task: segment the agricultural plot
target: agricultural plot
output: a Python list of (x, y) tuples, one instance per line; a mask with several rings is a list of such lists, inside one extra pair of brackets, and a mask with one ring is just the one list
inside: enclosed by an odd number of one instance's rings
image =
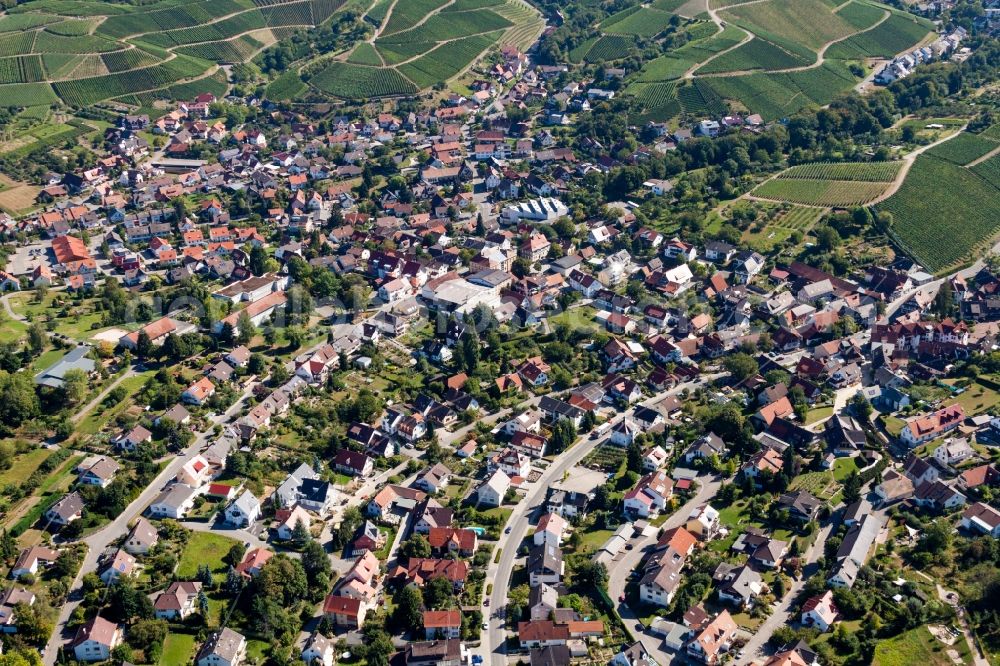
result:
[(435, 43), (431, 42), (420, 42), (396, 44), (394, 43), (384, 43), (376, 42), (376, 47), (385, 62), (391, 65), (398, 64), (417, 57), (431, 50), (435, 47)]
[(783, 172), (779, 175), (779, 179), (844, 180), (866, 182), (892, 182), (901, 168), (902, 162), (847, 162), (845, 163), (813, 163), (794, 166)]
[(154, 56), (139, 49), (128, 49), (100, 55), (101, 59), (109, 72), (117, 72), (155, 65), (159, 61)]
[(43, 81), (45, 77), (41, 58), (37, 55), (24, 56), (5, 58), (0, 59), (0, 84), (19, 83), (29, 83)]
[(81, 79), (106, 75), (110, 73), (100, 56), (96, 55), (86, 55), (81, 57), (78, 65), (73, 69), (68, 78)]
[(302, 94), (307, 90), (307, 86), (303, 83), (296, 72), (292, 71), (288, 71), (281, 75), (269, 84), (266, 90), (266, 95), (269, 99), (276, 100), (290, 100)]
[(825, 212), (820, 208), (797, 206), (791, 206), (786, 210), (778, 212), (773, 219), (769, 220), (759, 230), (752, 227), (743, 234), (742, 238), (748, 245), (760, 252), (771, 252), (798, 232), (805, 235), (819, 220)]
[(598, 39), (588, 51), (584, 58), (586, 62), (593, 63), (598, 63), (614, 61), (628, 57), (635, 45), (635, 40), (633, 36), (617, 35), (604, 35)]
[(802, 44), (813, 50), (817, 49), (827, 42), (845, 37), (856, 30), (847, 21), (831, 11), (830, 7), (819, 0), (766, 0), (766, 1), (732, 8), (722, 12), (724, 16), (756, 34), (771, 32), (777, 40)]
[(98, 32), (117, 38), (161, 31), (197, 26), (215, 19), (244, 10), (252, 9), (255, 5), (250, 2), (238, 2), (233, 0), (203, 1), (184, 3), (166, 1), (145, 6), (137, 11), (110, 17), (100, 25)]
[(679, 78), (689, 69), (718, 53), (734, 46), (740, 42), (744, 36), (743, 31), (733, 26), (727, 26), (723, 31), (706, 39), (690, 42), (668, 54), (647, 62), (639, 73), (638, 81), (666, 81)]
[(234, 39), (214, 42), (179, 48), (176, 52), (214, 62), (227, 63), (236, 63), (248, 60), (256, 53), (264, 47), (264, 43), (248, 35), (244, 35)]
[(636, 35), (646, 37), (652, 37), (668, 28), (674, 15), (649, 7), (642, 7), (619, 20), (607, 25), (602, 25), (602, 29), (605, 33), (613, 34)]
[(971, 170), (987, 182), (992, 183), (1000, 183), (1000, 154), (971, 167)]
[(697, 79), (692, 84), (684, 85), (677, 88), (677, 96), (684, 113), (699, 116), (719, 117), (726, 112), (726, 106), (721, 97), (709, 86), (703, 80)]
[(191, 99), (200, 94), (206, 92), (214, 94), (217, 98), (221, 98), (226, 92), (229, 86), (226, 71), (220, 68), (214, 74), (185, 83), (176, 84), (166, 88), (141, 94), (154, 99)]
[(752, 191), (753, 196), (774, 201), (784, 201), (798, 204), (825, 207), (845, 207), (862, 205), (874, 199), (886, 189), (886, 183), (856, 181), (826, 180), (799, 178), (788, 179), (776, 178), (760, 185)]
[(523, 2), (507, 2), (496, 7), (497, 13), (511, 21), (514, 25), (506, 31), (502, 39), (504, 44), (512, 45), (522, 51), (528, 51), (545, 27), (545, 22), (537, 12), (529, 5)]
[(64, 36), (80, 36), (87, 35), (92, 33), (97, 24), (97, 20), (91, 19), (86, 20), (68, 20), (50, 24), (45, 26), (45, 31)]
[(458, 39), (468, 36), (500, 30), (509, 27), (513, 24), (495, 12), (487, 9), (480, 9), (466, 12), (439, 14), (430, 17), (418, 28), (389, 36), (378, 41), (382, 43), (431, 42), (439, 42)]
[(123, 47), (119, 42), (96, 35), (72, 36), (62, 36), (42, 30), (38, 33), (33, 48), (36, 53), (59, 53), (82, 54), (98, 53), (118, 50)]
[(31, 52), (33, 47), (34, 41), (37, 33), (33, 31), (28, 32), (14, 33), (6, 33), (0, 41), (0, 57), (23, 55)]
[(89, 106), (99, 101), (133, 93), (164, 88), (183, 79), (198, 77), (204, 73), (204, 66), (198, 61), (182, 55), (172, 60), (158, 66), (89, 78), (59, 82), (53, 86), (60, 97), (68, 104), (79, 107)]
[(635, 100), (642, 110), (642, 117), (643, 121), (651, 120), (661, 122), (680, 114), (682, 109), (676, 94), (676, 84), (672, 82), (640, 84), (644, 87), (636, 92)]
[(980, 135), (963, 132), (927, 151), (927, 154), (963, 166), (968, 164), (1000, 147), (1000, 142)]
[(764, 73), (741, 76), (726, 76), (697, 79), (706, 83), (722, 98), (737, 100), (768, 120), (780, 119), (811, 105), (821, 106), (829, 103), (838, 95), (851, 89), (856, 80), (842, 64), (828, 61), (819, 67), (790, 73)]
[(26, 84), (20, 84), (0, 85), (0, 97), (8, 106), (28, 106), (47, 105), (55, 103), (59, 100), (54, 93), (51, 85), (47, 83), (30, 83)]
[(884, 15), (884, 10), (877, 7), (859, 2), (850, 2), (837, 11), (836, 14), (850, 25), (856, 30), (865, 30), (870, 28), (876, 24)]
[(379, 27), (385, 19), (388, 13), (389, 7), (393, 4), (393, 0), (378, 0), (367, 12), (364, 18), (377, 27)]
[(377, 66), (381, 66), (383, 62), (381, 57), (378, 53), (374, 46), (367, 42), (361, 42), (355, 48), (348, 58), (347, 62), (358, 64)]
[[(642, 93), (647, 102), (667, 89), (650, 88), (644, 84), (677, 80), (689, 72), (696, 86), (676, 88), (676, 97), (682, 112), (705, 115), (710, 110), (725, 107), (721, 100), (730, 100), (770, 120), (781, 119), (810, 106), (825, 106), (857, 84), (858, 78), (849, 69), (850, 62), (882, 54), (893, 55), (915, 45), (928, 34), (930, 23), (907, 13), (855, 0), (845, 3), (828, 0), (760, 0), (751, 3), (712, 0), (712, 6), (720, 9), (727, 22), (724, 31), (708, 39), (693, 41), (665, 55), (647, 62), (625, 89), (634, 96)], [(606, 35), (588, 48), (584, 60), (592, 62), (629, 55), (631, 45), (620, 41), (617, 54), (611, 53)], [(605, 22), (604, 29), (635, 19), (641, 10), (634, 8), (618, 13)], [(817, 67), (817, 51), (827, 48), (825, 62)], [(676, 113), (676, 108), (664, 100), (663, 108)], [(749, 31), (753, 38), (740, 45)]]
[(786, 69), (805, 66), (813, 63), (815, 59), (808, 59), (799, 54), (788, 51), (773, 43), (761, 38), (754, 38), (745, 44), (718, 57), (696, 71), (699, 75), (704, 74), (740, 71)]
[(654, 1), (648, 4), (652, 7), (666, 12), (673, 13), (686, 3), (686, 0), (652, 0)]
[(871, 29), (834, 44), (827, 52), (827, 58), (844, 59), (855, 59), (873, 57), (882, 57), (889, 58), (908, 49), (922, 40), (934, 28), (925, 20), (906, 13), (892, 10), (892, 14), (888, 19)]
[(445, 4), (448, 0), (408, 0), (404, 2), (397, 2), (393, 8), (382, 34), (387, 35), (411, 29), (433, 12)]
[(441, 9), (441, 13), (459, 12), (477, 9), (503, 6), (505, 0), (456, 0), (453, 3)]
[(893, 233), (901, 247), (934, 272), (940, 272), (967, 259), (974, 250), (990, 242), (1000, 227), (1000, 183), (984, 179), (977, 171), (964, 168), (948, 161), (925, 154), (918, 157), (899, 190), (876, 208), (893, 213)]
[(399, 67), (399, 71), (419, 87), (428, 87), (438, 82), (446, 81), (457, 74), (499, 38), (497, 33), (473, 36), (447, 42), (419, 58)]
[(0, 17), (0, 32), (19, 32), (61, 21), (62, 17), (46, 14), (37, 13), (33, 14), (8, 15)]
[(312, 78), (309, 83), (320, 91), (336, 96), (352, 99), (364, 99), (372, 97), (412, 94), (417, 91), (417, 87), (393, 68), (378, 68), (335, 62)]
[[(106, 99), (158, 91), (161, 97), (171, 90), (188, 91), (183, 81), (204, 78), (211, 63), (244, 63), (266, 46), (289, 34), (289, 29), (311, 26), (326, 20), (343, 6), (345, 0), (154, 0), (148, 4), (120, 5), (92, 0), (41, 0), (18, 13), (0, 17), (0, 30), (9, 37), (0, 41), (0, 85), (12, 83), (54, 81), (64, 102), (81, 107)], [(47, 98), (54, 88), (47, 86), (36, 93)], [(5, 62), (3, 57), (25, 56)], [(30, 96), (27, 88), (18, 94)], [(213, 88), (220, 84), (212, 78)]]
[[(419, 0), (414, 4), (393, 5), (386, 26), (373, 45), (359, 43), (343, 63), (333, 63), (308, 81), (317, 90), (339, 97), (356, 98), (409, 94), (448, 80), (464, 70), (506, 34), (505, 43), (521, 43), (536, 34), (540, 23), (537, 13), (526, 4), (513, 0), (463, 0), (447, 7), (435, 0)], [(419, 17), (413, 7), (422, 8)]]

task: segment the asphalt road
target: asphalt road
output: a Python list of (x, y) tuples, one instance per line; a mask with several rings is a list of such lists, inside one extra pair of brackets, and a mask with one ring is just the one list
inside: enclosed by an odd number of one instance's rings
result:
[[(493, 591), (489, 598), (490, 605), (484, 615), (488, 617), (488, 628), (486, 640), (473, 652), (481, 655), (495, 666), (505, 666), (507, 662), (506, 647), (506, 633), (503, 620), (494, 614), (506, 606), (508, 590), (519, 544), (529, 529), (531, 516), (544, 500), (551, 485), (562, 478), (564, 474), (584, 459), (602, 440), (593, 440), (588, 438), (579, 442), (556, 458), (537, 480), (529, 485), (526, 495), (518, 502), (507, 522), (507, 528), (496, 546), (501, 552), (499, 563), (490, 563), (486, 580), (493, 583)], [(699, 388), (712, 378), (703, 376), (695, 382), (662, 392), (619, 415), (611, 423), (616, 423), (632, 414), (638, 405), (651, 406), (671, 395), (679, 394), (682, 390)]]
[[(126, 533), (131, 522), (137, 518), (156, 497), (167, 483), (174, 479), (183, 466), (206, 447), (212, 434), (212, 427), (207, 430), (197, 434), (195, 440), (180, 454), (172, 459), (161, 472), (120, 515), (100, 529), (79, 541), (87, 545), (88, 551), (79, 571), (71, 586), (70, 598), (76, 597), (81, 587), (82, 578), (88, 573), (96, 571), (99, 558), (111, 544)], [(72, 613), (79, 604), (79, 600), (67, 600), (62, 606), (54, 629), (46, 646), (43, 661), (46, 666), (51, 666), (55, 663), (59, 648), (73, 636), (64, 636), (66, 625)], [(212, 418), (214, 424), (228, 422), (239, 412), (256, 383), (247, 387), (239, 399), (221, 415)]]

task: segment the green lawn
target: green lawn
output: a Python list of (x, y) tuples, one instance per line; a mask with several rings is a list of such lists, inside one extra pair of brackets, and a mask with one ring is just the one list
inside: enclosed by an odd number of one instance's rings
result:
[(28, 328), (25, 323), (11, 319), (5, 312), (0, 311), (0, 343), (8, 343), (17, 341), (24, 337)]
[(836, 458), (832, 471), (834, 479), (838, 482), (843, 482), (851, 472), (857, 469), (856, 459), (852, 457)]
[(207, 532), (192, 532), (180, 558), (176, 575), (179, 580), (192, 580), (196, 576), (199, 565), (208, 565), (220, 581), (225, 575), (229, 566), (223, 562), (223, 558), (236, 541), (227, 537)]
[(821, 420), (830, 418), (833, 414), (833, 405), (825, 405), (810, 409), (806, 415), (805, 422), (806, 426), (815, 423)]
[(902, 430), (906, 424), (903, 420), (893, 416), (885, 416), (883, 420), (886, 431), (893, 437), (898, 437)]
[(252, 639), (247, 641), (247, 660), (253, 663), (263, 663), (265, 658), (264, 655), (269, 648), (269, 644), (263, 641)]
[(590, 530), (592, 531), (580, 532), (580, 544), (577, 552), (584, 553), (590, 553), (599, 550), (603, 545), (615, 532), (611, 530)]
[[(104, 408), (103, 401), (99, 404), (80, 421), (77, 427), (77, 432), (84, 435), (92, 435), (99, 432), (119, 414), (126, 410), (131, 403), (131, 398), (126, 398), (116, 405), (109, 408)], [(118, 386), (123, 387), (127, 390), (129, 396), (135, 395), (156, 372), (152, 370), (147, 370), (122, 381)]]
[(590, 306), (580, 306), (582, 307), (571, 308), (564, 311), (557, 315), (548, 318), (549, 325), (553, 328), (559, 325), (567, 325), (572, 329), (583, 328), (594, 329), (598, 328), (594, 318), (596, 314), (596, 309)]
[(396, 529), (389, 527), (382, 527), (378, 529), (386, 537), (384, 546), (374, 553), (378, 559), (382, 560), (388, 558), (391, 547), (396, 535)]
[[(935, 639), (926, 627), (921, 626), (891, 639), (879, 642), (875, 651), (873, 666), (910, 666), (917, 664), (924, 666), (952, 666), (952, 662), (946, 652), (947, 646)], [(950, 647), (956, 650), (965, 664), (970, 663), (968, 647), (965, 641), (960, 639)]]
[(0, 472), (0, 488), (9, 484), (17, 484), (28, 478), (42, 463), (53, 452), (42, 447), (38, 447), (24, 453), (15, 456), (12, 466), (8, 469)]
[(31, 364), (31, 372), (36, 374), (46, 369), (61, 358), (65, 354), (67, 353), (66, 350), (60, 349), (51, 349), (39, 355)]
[(503, 507), (495, 507), (479, 512), (488, 516), (500, 516), (502, 520), (500, 524), (505, 524), (512, 512), (512, 509)]
[(171, 633), (166, 636), (164, 642), (161, 657), (159, 661), (160, 666), (184, 666), (190, 662), (195, 649), (195, 637), (190, 634), (181, 634)]
[(1000, 404), (1000, 393), (977, 382), (969, 385), (963, 393), (957, 396), (956, 400), (964, 409), (967, 415), (975, 415), (990, 411)]
[(349, 475), (339, 472), (334, 472), (332, 484), (340, 486), (346, 486), (352, 483), (353, 477)]
[(821, 499), (829, 499), (837, 489), (837, 484), (833, 473), (829, 471), (822, 471), (818, 472), (810, 472), (802, 474), (793, 479), (790, 485), (790, 490), (805, 490), (817, 497)]
[(748, 513), (746, 510), (747, 502), (741, 499), (736, 501), (729, 506), (724, 508), (719, 511), (721, 523), (729, 527), (737, 527), (748, 518)]

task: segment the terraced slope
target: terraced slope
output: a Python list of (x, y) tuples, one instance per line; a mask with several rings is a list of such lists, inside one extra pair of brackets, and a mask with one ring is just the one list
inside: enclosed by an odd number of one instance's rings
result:
[(376, 3), (365, 18), (378, 25), (374, 39), (359, 44), (344, 57), (336, 59), (305, 81), (315, 90), (336, 97), (351, 99), (408, 95), (447, 81), (461, 74), (493, 46), (512, 45), (525, 49), (537, 36), (543, 23), (535, 10), (521, 0), (390, 0)]
[[(638, 119), (664, 121), (681, 114), (696, 116), (705, 108), (695, 98), (727, 100), (768, 120), (781, 119), (805, 107), (825, 105), (857, 84), (866, 59), (873, 56), (892, 56), (921, 42), (932, 31), (932, 24), (907, 13), (863, 0), (849, 0), (839, 3), (828, 0), (737, 0), (712, 3), (711, 17), (726, 28), (720, 33), (690, 41), (685, 45), (647, 63), (631, 78), (625, 92), (634, 95), (639, 105)], [(637, 10), (627, 10), (601, 24), (602, 30), (633, 20)], [(585, 57), (590, 62), (590, 54), (615, 35), (607, 35), (591, 45)]]
[(218, 63), (243, 63), (280, 38), (275, 30), (312, 27), (329, 19), (341, 6), (345, 0), (160, 0), (144, 5), (113, 4), (96, 0), (39, 0), (12, 8), (0, 21), (0, 98), (14, 105), (49, 104), (59, 100), (78, 108), (116, 97), (184, 89), (178, 86), (201, 79), (210, 89), (218, 90), (219, 77), (212, 77)]

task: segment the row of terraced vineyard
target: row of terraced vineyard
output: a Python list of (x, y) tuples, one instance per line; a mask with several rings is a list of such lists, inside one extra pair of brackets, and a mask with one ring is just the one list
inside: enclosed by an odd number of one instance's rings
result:
[[(537, 11), (521, 0), (392, 0), (388, 2), (375, 2), (365, 17), (376, 29), (376, 36), (372, 41), (359, 43), (351, 52), (303, 75), (310, 86), (323, 93), (349, 99), (360, 99), (411, 94), (449, 80), (461, 74), (493, 47), (508, 45), (526, 48), (540, 33), (543, 23)], [(301, 90), (293, 84), (282, 81), (282, 93)]]
[(225, 76), (218, 72), (218, 64), (247, 62), (266, 47), (290, 35), (293, 31), (320, 25), (340, 9), (345, 0), (193, 0), (166, 0), (139, 6), (87, 0), (66, 4), (57, 0), (41, 0), (16, 6), (0, 18), (0, 96), (8, 105), (30, 107), (62, 102), (79, 108), (116, 97), (134, 103), (138, 98), (169, 97), (195, 89), (221, 94), (226, 88)]
[[(761, 0), (709, 0), (717, 15), (719, 25), (700, 18), (677, 20), (678, 0), (660, 0), (617, 13), (600, 23), (595, 36), (576, 47), (570, 55), (575, 61), (597, 63), (663, 50), (661, 56), (646, 60), (640, 71), (631, 74), (625, 91), (636, 98), (636, 121), (666, 121), (685, 113), (689, 117), (717, 116), (725, 112), (725, 99), (770, 121), (786, 117), (807, 106), (822, 106), (854, 87), (871, 68), (870, 58), (889, 58), (920, 43), (933, 31), (932, 23), (905, 12), (865, 0)], [(688, 41), (678, 48), (661, 48), (685, 33)]]

